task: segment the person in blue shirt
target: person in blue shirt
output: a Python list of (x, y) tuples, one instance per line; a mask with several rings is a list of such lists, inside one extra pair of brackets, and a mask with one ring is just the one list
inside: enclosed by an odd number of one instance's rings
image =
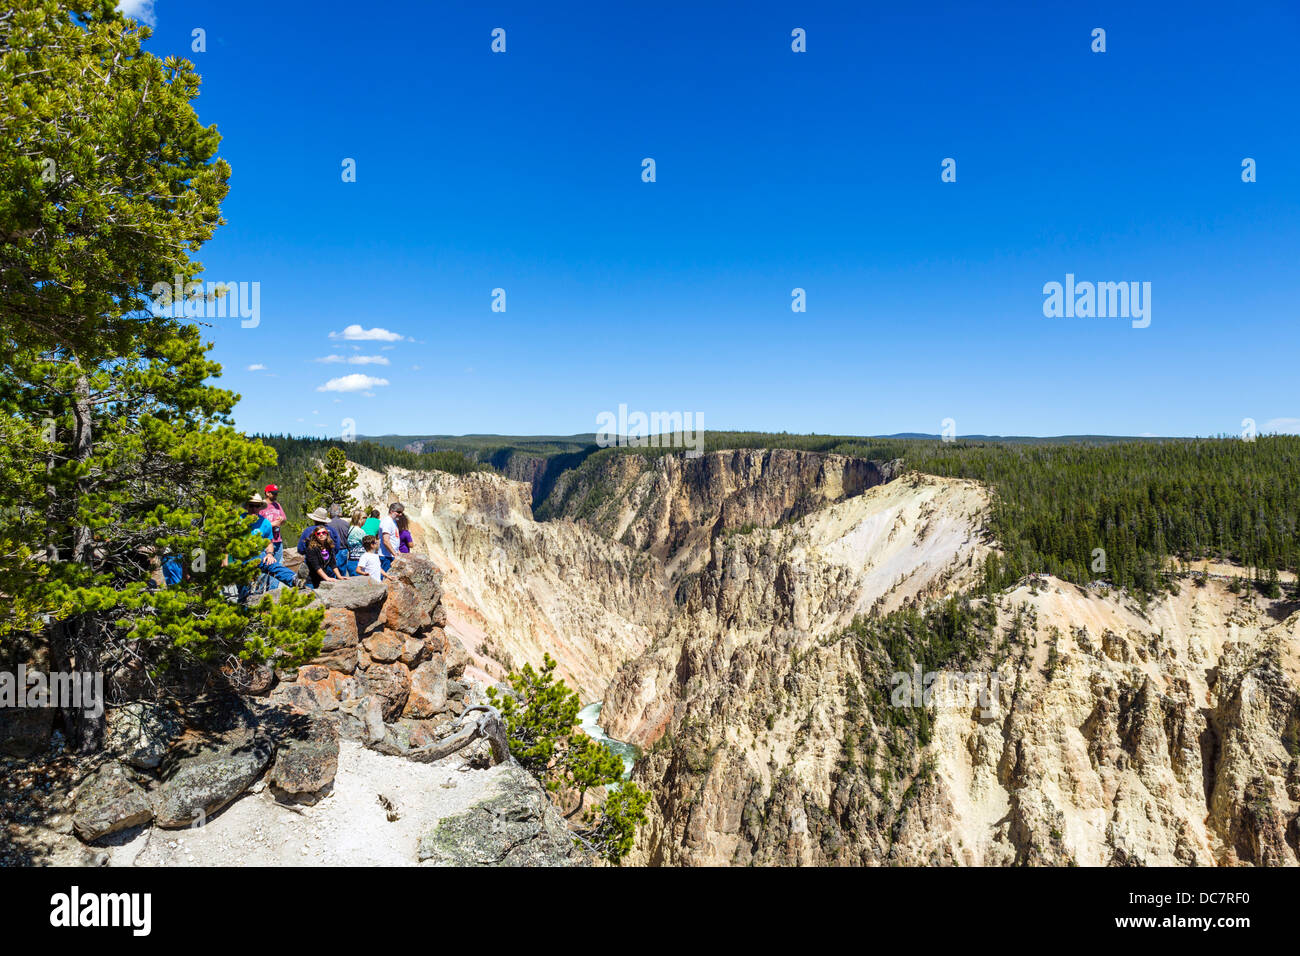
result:
[[(250, 533), (256, 537), (264, 539), (266, 546), (260, 557), (260, 571), (268, 577), (263, 583), (270, 589), (277, 588), (282, 584), (292, 587), (296, 585), (297, 578), (294, 572), (274, 558), (274, 529), (270, 521), (260, 513), (266, 503), (259, 494), (254, 493), (246, 503), (247, 513), (250, 520)], [(248, 588), (242, 590), (241, 597), (247, 596)]]
[(307, 516), (310, 523), (305, 528), (300, 536), (296, 547), (298, 552), (305, 556), (307, 552), (309, 539), (317, 526), (325, 526), (333, 543), (335, 553), (347, 550), (346, 538), (341, 538), (339, 534), (329, 523), (329, 516), (324, 508), (317, 508)]
[(175, 586), (183, 580), (184, 570), (181, 560), (175, 555), (168, 555), (161, 560), (161, 569), (165, 586)]

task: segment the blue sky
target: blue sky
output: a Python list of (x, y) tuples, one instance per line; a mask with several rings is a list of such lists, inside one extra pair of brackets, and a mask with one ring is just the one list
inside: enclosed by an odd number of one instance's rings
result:
[[(212, 335), (225, 384), (243, 394), (236, 421), (246, 430), (336, 435), (350, 417), (358, 433), (569, 433), (594, 430), (597, 413), (618, 408), (698, 412), (706, 427), (846, 433), (936, 432), (951, 417), (959, 434), (1235, 434), (1248, 416), (1265, 429), (1299, 430), (1300, 278), (1300, 11), (1293, 2), (909, 4), (603, 4), (282, 4), (155, 0), (152, 52), (190, 57), (205, 77), (198, 114), (219, 127), (234, 172), (222, 230), (200, 254), (209, 280), (260, 282), (259, 326), (218, 319)], [(1070, 272), (1079, 280), (1151, 282), (1151, 326), (1136, 330), (1126, 318), (1045, 318), (1043, 286)], [(386, 380), (352, 391), (317, 390), (351, 374)], [(401, 341), (347, 340), (346, 327), (387, 330)], [(957, 182), (940, 182), (941, 160), (955, 158)], [(806, 289), (807, 312), (791, 312), (793, 288)], [(1243, 158), (1256, 160), (1258, 182), (1242, 183)], [(506, 30), (506, 53), (491, 52), (491, 30)], [(807, 53), (791, 51), (793, 28), (806, 30)], [(1106, 29), (1106, 53), (1090, 51), (1095, 27)], [(342, 182), (343, 159), (356, 159), (357, 182)], [(206, 30), (206, 52), (191, 52), (193, 29)], [(494, 288), (506, 290), (506, 312), (491, 311)], [(655, 159), (657, 181), (642, 182), (644, 157)]]

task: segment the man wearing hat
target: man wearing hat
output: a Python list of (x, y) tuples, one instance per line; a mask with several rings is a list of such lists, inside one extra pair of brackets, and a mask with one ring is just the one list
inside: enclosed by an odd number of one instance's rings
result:
[(330, 526), (328, 513), (324, 508), (318, 507), (307, 515), (309, 523), (304, 530), (296, 546), (300, 554), (306, 555), (309, 540), (316, 526), (323, 526), (327, 528), (336, 548), (346, 550), (346, 538), (341, 540), (336, 530)]
[(267, 484), (264, 489), (266, 501), (261, 510), (261, 516), (269, 521), (273, 531), (272, 541), (274, 549), (274, 557), (277, 562), (281, 562), (283, 557), (283, 541), (281, 535), (281, 527), (287, 516), (283, 508), (278, 502), (278, 486), (274, 484)]

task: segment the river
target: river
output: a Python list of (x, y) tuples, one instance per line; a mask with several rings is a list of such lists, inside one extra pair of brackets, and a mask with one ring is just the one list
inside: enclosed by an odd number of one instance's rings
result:
[(613, 739), (607, 736), (598, 722), (603, 702), (596, 701), (583, 708), (578, 715), (581, 729), (595, 740), (606, 745), (617, 753), (624, 763), (624, 780), (628, 777), (635, 762), (640, 753), (635, 745)]

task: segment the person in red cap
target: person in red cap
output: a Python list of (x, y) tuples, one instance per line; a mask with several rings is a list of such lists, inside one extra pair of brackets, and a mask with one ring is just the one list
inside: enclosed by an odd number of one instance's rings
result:
[(281, 526), (286, 518), (286, 513), (277, 500), (278, 492), (278, 486), (274, 484), (267, 484), (264, 489), (266, 502), (259, 514), (270, 522), (273, 533), (272, 542), (274, 549), (274, 558), (277, 563), (282, 561), (283, 555), (283, 541), (281, 535)]

